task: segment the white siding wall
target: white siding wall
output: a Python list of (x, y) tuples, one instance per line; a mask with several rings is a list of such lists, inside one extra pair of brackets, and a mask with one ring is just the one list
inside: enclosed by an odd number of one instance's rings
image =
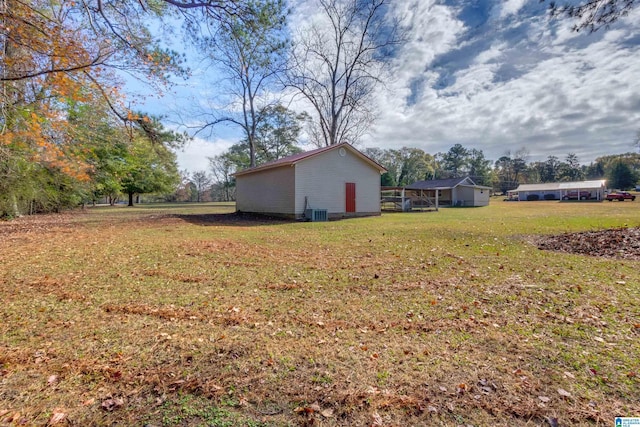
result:
[(311, 208), (327, 209), (329, 214), (345, 214), (346, 204), (345, 183), (352, 182), (356, 184), (356, 213), (380, 213), (380, 171), (364, 161), (348, 149), (345, 149), (345, 156), (340, 156), (339, 150), (332, 150), (307, 159), (296, 165), (295, 212), (299, 215), (304, 213), (305, 195), (308, 199)]
[(473, 206), (473, 189), (469, 187), (463, 186), (458, 186), (454, 188), (455, 195), (455, 199), (453, 202), (453, 206)]
[(454, 188), (455, 196), (454, 206), (486, 206), (489, 204), (490, 194), (488, 189), (481, 189), (468, 186), (458, 186)]
[(285, 167), (276, 168), (250, 174), (238, 176), (236, 179), (236, 207), (238, 211), (262, 213), (272, 213), (294, 215), (295, 176), (294, 167), (290, 166), (283, 166)]
[(488, 206), (490, 201), (490, 190), (486, 189), (475, 189), (474, 207), (475, 206)]

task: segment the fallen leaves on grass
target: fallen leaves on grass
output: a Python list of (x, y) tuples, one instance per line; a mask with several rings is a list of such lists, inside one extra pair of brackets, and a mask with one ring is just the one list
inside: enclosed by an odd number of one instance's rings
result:
[[(39, 388), (43, 398), (57, 401), (45, 407), (75, 408), (60, 424), (94, 425), (105, 416), (122, 425), (144, 419), (159, 425), (167, 410), (164, 402), (192, 395), (205, 399), (208, 407), (234, 406), (243, 417), (266, 416), (264, 423), (307, 425), (437, 425), (462, 415), (475, 425), (522, 424), (531, 419), (543, 424), (551, 410), (562, 415), (562, 425), (582, 425), (596, 419), (584, 409), (581, 390), (590, 386), (599, 405), (597, 417), (608, 417), (623, 405), (634, 405), (637, 365), (632, 359), (614, 365), (608, 358), (611, 343), (624, 342), (622, 335), (640, 336), (640, 323), (625, 301), (637, 276), (632, 270), (614, 279), (628, 286), (611, 286), (616, 295), (600, 292), (592, 276), (600, 274), (601, 265), (582, 275), (557, 276), (568, 263), (512, 240), (498, 253), (505, 270), (518, 269), (519, 275), (497, 274), (496, 250), (474, 251), (475, 243), (462, 248), (433, 238), (423, 223), (388, 225), (396, 230), (377, 247), (359, 238), (372, 232), (368, 220), (326, 224), (323, 236), (306, 226), (288, 225), (235, 229), (207, 224), (209, 231), (170, 218), (119, 229), (117, 222), (81, 235), (62, 235), (63, 242), (48, 237), (22, 250), (26, 257), (11, 256), (7, 279), (0, 279), (0, 297), (9, 302), (0, 317), (17, 340), (0, 346), (0, 378), (16, 390), (27, 389), (29, 376), (47, 384)], [(50, 253), (67, 254), (71, 240), (77, 253), (90, 252), (90, 257), (68, 264), (51, 262)], [(39, 403), (21, 407), (16, 419), (31, 423), (53, 416), (39, 414)], [(564, 357), (573, 373), (547, 370), (549, 357)], [(621, 393), (608, 396), (609, 386), (600, 387), (600, 376), (620, 383)], [(590, 352), (589, 360), (573, 358), (575, 343)], [(15, 417), (10, 394), (0, 405), (11, 410), (0, 417)], [(9, 261), (4, 248), (19, 251), (0, 242), (0, 261)], [(487, 236), (467, 228), (470, 238), (483, 240)], [(576, 396), (557, 394), (558, 387), (568, 387)], [(444, 232), (456, 236), (458, 224)], [(80, 261), (87, 261), (93, 269), (85, 271)], [(20, 312), (33, 313), (34, 321)], [(489, 259), (492, 270), (483, 269)], [(409, 235), (422, 239), (409, 242)]]
[(119, 397), (114, 397), (116, 398), (109, 398), (101, 402), (101, 408), (106, 411), (110, 412), (123, 406), (124, 404), (124, 399)]
[(333, 417), (334, 413), (334, 409), (328, 408), (322, 409), (316, 401), (315, 403), (305, 406), (299, 406), (294, 409), (293, 412), (298, 414), (305, 415), (319, 414), (325, 418), (329, 418)]
[(140, 303), (115, 304), (110, 303), (102, 306), (103, 310), (107, 313), (117, 313), (143, 315), (151, 316), (166, 320), (204, 320), (203, 312), (176, 306), (172, 304), (163, 306), (153, 306), (148, 304)]
[(554, 417), (547, 417), (546, 419), (550, 427), (559, 427), (558, 419)]
[(569, 392), (561, 388), (560, 388), (557, 390), (558, 394), (564, 398), (570, 398), (573, 396)]
[(538, 248), (544, 250), (581, 254), (593, 256), (634, 260), (640, 260), (640, 227), (635, 228), (618, 228), (605, 230), (573, 233), (567, 233), (559, 235), (543, 237), (536, 239)]
[(48, 425), (54, 425), (58, 424), (62, 422), (66, 419), (67, 415), (66, 413), (59, 411), (61, 410), (56, 409), (53, 413), (49, 420)]

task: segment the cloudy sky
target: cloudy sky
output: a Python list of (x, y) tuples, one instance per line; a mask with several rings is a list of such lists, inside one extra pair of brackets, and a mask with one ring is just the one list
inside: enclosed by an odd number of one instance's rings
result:
[[(563, 159), (569, 153), (576, 153), (582, 163), (588, 163), (599, 156), (634, 151), (634, 141), (640, 125), (640, 7), (608, 29), (593, 34), (572, 32), (573, 21), (566, 20), (550, 21), (545, 13), (547, 5), (536, 0), (470, 0), (466, 1), (392, 0), (392, 13), (401, 18), (409, 39), (397, 52), (386, 85), (378, 91), (379, 116), (370, 133), (364, 137), (359, 146), (387, 148), (418, 147), (432, 154), (446, 151), (456, 143), (483, 150), (488, 159), (495, 160), (507, 152), (527, 148), (530, 161), (543, 160), (551, 154)], [(227, 149), (239, 136), (223, 127), (207, 138), (197, 138), (178, 156), (181, 169), (192, 171), (207, 169), (206, 157), (218, 154)], [(215, 79), (210, 70), (201, 70), (196, 63), (194, 77), (171, 94), (154, 103), (150, 109), (171, 116), (184, 109), (184, 104), (197, 102), (198, 95), (213, 88)], [(312, 0), (291, 1), (300, 8)]]

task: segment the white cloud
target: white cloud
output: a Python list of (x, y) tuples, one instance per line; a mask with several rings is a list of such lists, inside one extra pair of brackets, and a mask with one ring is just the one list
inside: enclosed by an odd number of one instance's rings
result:
[(640, 47), (632, 35), (638, 32), (638, 20), (593, 35), (568, 33), (569, 22), (549, 22), (542, 14), (517, 21), (513, 15), (524, 11), (524, 1), (505, 2), (500, 14), (502, 21), (487, 20), (486, 28), (471, 29), (456, 18), (457, 9), (420, 8), (416, 3), (411, 5), (420, 15), (414, 22), (430, 24), (424, 27), (415, 24), (412, 29), (441, 37), (421, 38), (415, 33), (400, 54), (393, 92), (379, 95), (384, 108), (372, 134), (367, 139), (365, 145), (392, 148), (415, 146), (431, 153), (446, 151), (456, 143), (483, 150), (488, 158), (495, 160), (506, 151), (527, 147), (533, 160), (542, 160), (553, 154), (563, 159), (569, 152), (576, 153), (583, 162), (588, 162), (601, 155), (632, 151), (631, 142), (639, 126), (640, 106)]
[[(607, 30), (603, 28), (594, 34), (572, 32), (573, 21), (565, 19), (550, 21), (546, 15), (548, 4), (521, 0), (438, 1), (434, 0), (391, 0), (392, 11), (407, 31), (407, 41), (398, 51), (392, 66), (393, 71), (377, 96), (380, 114), (370, 134), (362, 141), (364, 146), (386, 148), (417, 147), (433, 154), (446, 151), (456, 143), (483, 150), (487, 158), (495, 160), (506, 151), (527, 147), (533, 160), (544, 160), (549, 154), (563, 158), (570, 152), (576, 153), (584, 163), (603, 155), (633, 151), (632, 141), (640, 125), (640, 39), (640, 7), (633, 8), (631, 13)], [(210, 70), (198, 69), (197, 77), (176, 90), (182, 96), (156, 102), (153, 107), (171, 116), (173, 111), (186, 113), (190, 105), (203, 103), (207, 93), (220, 91)], [(211, 142), (201, 139), (193, 141), (178, 157), (181, 168), (192, 171), (208, 169), (206, 157), (220, 154), (238, 139), (223, 133)], [(299, 0), (290, 23), (293, 33), (303, 21), (311, 20), (318, 10), (315, 0)], [(299, 110), (307, 105), (299, 98), (294, 98), (289, 107)], [(192, 116), (187, 121), (198, 121), (198, 117)], [(223, 107), (207, 104), (205, 108)]]
[(488, 49), (479, 53), (475, 58), (474, 62), (482, 64), (483, 63), (487, 63), (492, 62), (497, 60), (504, 54), (503, 50), (509, 45), (503, 42), (499, 42), (494, 44)]
[(507, 0), (502, 3), (500, 10), (499, 18), (503, 19), (504, 18), (517, 14), (523, 7), (528, 0)]
[(194, 138), (181, 150), (176, 151), (177, 158), (180, 170), (185, 170), (191, 173), (198, 171), (210, 171), (208, 157), (213, 157), (221, 154), (230, 148), (234, 141), (219, 139), (214, 141), (210, 141), (200, 138)]

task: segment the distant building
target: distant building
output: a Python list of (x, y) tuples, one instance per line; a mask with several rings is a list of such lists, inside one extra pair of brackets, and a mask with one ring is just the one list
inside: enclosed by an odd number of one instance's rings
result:
[(590, 181), (568, 182), (540, 183), (538, 184), (521, 184), (517, 189), (508, 191), (509, 199), (523, 201), (550, 200), (604, 200), (606, 191), (606, 180), (592, 180)]
[(289, 218), (321, 220), (357, 216), (380, 215), (380, 176), (386, 169), (347, 143), (342, 143), (290, 156), (236, 173), (236, 207), (238, 211), (265, 214)]
[(385, 187), (383, 192), (382, 201), (386, 209), (407, 211), (417, 209), (437, 209), (442, 206), (473, 207), (488, 206), (492, 187), (477, 185), (469, 176), (449, 179), (418, 181), (404, 187)]

